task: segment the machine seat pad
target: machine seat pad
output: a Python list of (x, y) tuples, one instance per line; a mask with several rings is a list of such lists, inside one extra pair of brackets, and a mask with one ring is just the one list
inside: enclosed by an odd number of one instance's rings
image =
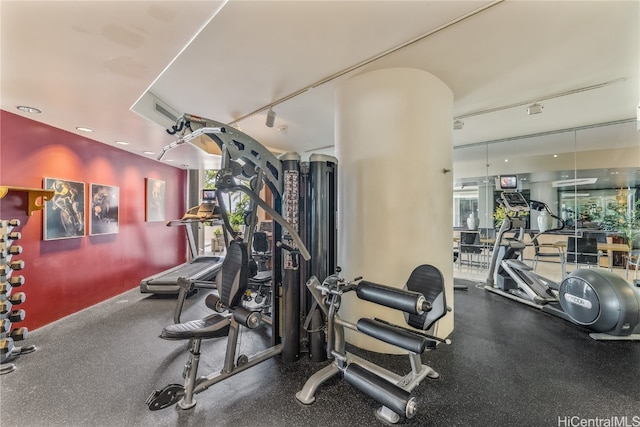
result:
[(257, 274), (249, 279), (249, 283), (252, 284), (264, 284), (270, 282), (272, 278), (272, 274), (270, 270), (268, 271), (261, 271), (257, 272)]
[(360, 318), (357, 323), (357, 327), (358, 331), (382, 341), (415, 353), (419, 354), (424, 353), (428, 338), (420, 336), (400, 327), (396, 327), (378, 321), (374, 319)]
[(227, 336), (229, 331), (231, 315), (227, 315), (213, 314), (202, 319), (196, 320), (183, 323), (170, 325), (164, 328), (160, 337), (169, 340), (182, 340), (195, 338), (206, 339)]

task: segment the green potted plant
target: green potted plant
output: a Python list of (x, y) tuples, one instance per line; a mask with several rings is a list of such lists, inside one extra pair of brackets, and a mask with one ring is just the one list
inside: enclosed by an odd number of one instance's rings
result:
[(634, 242), (637, 246), (637, 239), (640, 234), (640, 200), (638, 200), (634, 207), (630, 209), (628, 208), (623, 210), (622, 214), (620, 215), (618, 229), (624, 236), (630, 249), (634, 249)]
[(613, 213), (606, 215), (601, 223), (601, 227), (606, 230), (619, 232), (624, 238), (630, 249), (634, 249), (634, 244), (640, 234), (640, 199), (630, 210), (627, 203), (610, 203), (607, 207), (608, 211)]
[[(506, 211), (502, 205), (498, 205), (495, 209), (492, 215), (494, 222), (495, 229), (499, 229), (507, 215), (510, 217), (516, 216), (516, 212), (510, 211)], [(528, 216), (528, 212), (520, 215), (523, 216)]]

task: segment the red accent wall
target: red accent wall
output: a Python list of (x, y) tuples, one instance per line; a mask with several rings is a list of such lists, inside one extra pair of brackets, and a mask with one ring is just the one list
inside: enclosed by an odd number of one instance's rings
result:
[(25, 284), (12, 292), (23, 291), (26, 295), (26, 303), (14, 307), (26, 310), (26, 320), (18, 324), (32, 330), (139, 286), (140, 279), (186, 261), (186, 243), (183, 227), (167, 227), (164, 222), (145, 222), (145, 177), (156, 178), (166, 182), (165, 201), (166, 219), (180, 218), (184, 213), (187, 172), (23, 117), (4, 111), (0, 111), (0, 185), (43, 188), (43, 177), (85, 182), (85, 218), (89, 213), (89, 183), (103, 184), (119, 187), (119, 232), (115, 234), (88, 236), (68, 239), (43, 241), (43, 211), (36, 211), (31, 217), (26, 214), (27, 194), (22, 192), (9, 192), (0, 202), (0, 218), (4, 220), (18, 218), (22, 225), (14, 230), (21, 232), (22, 237), (16, 244), (23, 246), (23, 253), (12, 258), (24, 260)]

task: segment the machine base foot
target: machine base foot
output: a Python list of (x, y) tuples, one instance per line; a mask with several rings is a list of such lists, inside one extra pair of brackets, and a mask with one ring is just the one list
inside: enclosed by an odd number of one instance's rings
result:
[(10, 373), (16, 370), (16, 366), (14, 364), (10, 363), (11, 364), (4, 364), (0, 366), (0, 375), (2, 375)]
[(171, 384), (160, 390), (154, 391), (147, 399), (145, 403), (147, 404), (150, 410), (158, 410), (163, 409), (174, 404), (184, 396), (184, 387), (179, 384)]
[(617, 336), (611, 335), (604, 333), (590, 333), (589, 335), (592, 339), (596, 340), (611, 341), (640, 341), (640, 334), (633, 334), (625, 336)]
[(384, 406), (382, 406), (375, 411), (376, 418), (385, 423), (392, 424), (397, 424), (400, 420), (400, 416), (388, 408)]

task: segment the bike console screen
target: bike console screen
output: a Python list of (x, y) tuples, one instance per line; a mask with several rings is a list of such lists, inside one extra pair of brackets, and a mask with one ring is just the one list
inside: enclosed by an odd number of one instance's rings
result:
[(518, 192), (514, 191), (512, 192), (502, 192), (501, 196), (506, 208), (512, 211), (517, 212), (528, 212), (530, 209), (529, 204), (522, 194)]

